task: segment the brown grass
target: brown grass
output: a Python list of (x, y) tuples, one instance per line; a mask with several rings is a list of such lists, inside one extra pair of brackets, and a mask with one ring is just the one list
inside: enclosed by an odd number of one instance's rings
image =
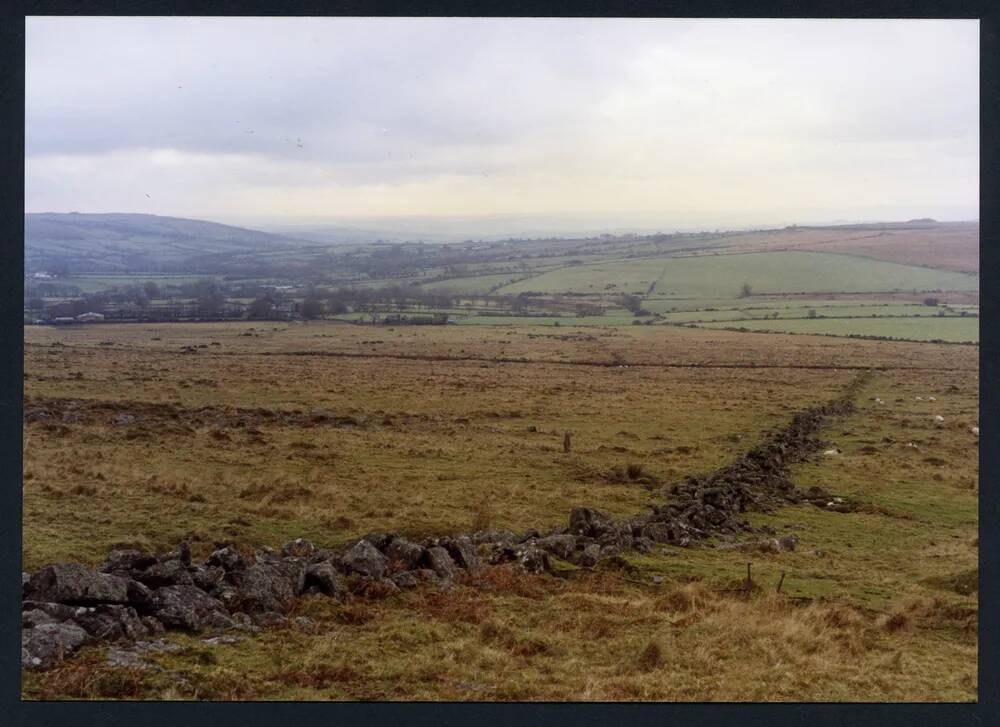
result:
[[(868, 504), (859, 512), (840, 514), (805, 506), (747, 515), (754, 523), (801, 536), (795, 552), (750, 555), (721, 549), (656, 547), (647, 555), (625, 553), (615, 568), (538, 577), (512, 566), (488, 567), (441, 593), (430, 587), (399, 593), (358, 588), (346, 603), (306, 597), (294, 609), (317, 624), (310, 634), (293, 628), (267, 630), (235, 645), (208, 648), (190, 637), (172, 635), (186, 650), (149, 657), (165, 670), (113, 676), (96, 648), (50, 672), (25, 675), (25, 696), (78, 698), (566, 700), (973, 700), (976, 696), (977, 441), (967, 430), (977, 419), (976, 351), (957, 347), (749, 335), (652, 327), (588, 329), (585, 336), (565, 340), (535, 336), (530, 328), (497, 335), (476, 329), (400, 331), (385, 336), (387, 357), (357, 358), (372, 333), (363, 327), (318, 324), (240, 337), (246, 325), (104, 326), (73, 331), (29, 329), (25, 364), (27, 397), (88, 398), (151, 412), (150, 403), (169, 404), (179, 418), (152, 421), (145, 437), (126, 439), (128, 427), (89, 423), (33, 423), (25, 425), (24, 567), (62, 560), (98, 563), (113, 545), (165, 551), (188, 537), (197, 556), (225, 540), (244, 550), (303, 536), (321, 545), (339, 545), (374, 529), (416, 536), (473, 529), (564, 526), (570, 507), (589, 504), (623, 516), (641, 512), (662, 494), (634, 484), (653, 471), (666, 482), (725, 463), (799, 408), (833, 396), (853, 377), (849, 364), (918, 367), (881, 372), (859, 397), (860, 412), (823, 432), (844, 454), (796, 466), (792, 479)], [(260, 409), (251, 428), (225, 427), (226, 441), (205, 428), (177, 427), (184, 416), (205, 406)], [(355, 426), (287, 424), (278, 414), (317, 408), (361, 422)], [(831, 369), (669, 368), (663, 363), (828, 364)], [(746, 597), (724, 590), (743, 579), (748, 556), (759, 590)], [(563, 363), (607, 361), (609, 351), (646, 366), (621, 369)], [(171, 353), (208, 337), (223, 344), (193, 356)], [(573, 430), (572, 453), (561, 452), (562, 432)], [(608, 482), (605, 474), (618, 466), (625, 482)], [(501, 354), (528, 362), (500, 364), (490, 360)], [(773, 593), (781, 573), (787, 573), (782, 595)]]

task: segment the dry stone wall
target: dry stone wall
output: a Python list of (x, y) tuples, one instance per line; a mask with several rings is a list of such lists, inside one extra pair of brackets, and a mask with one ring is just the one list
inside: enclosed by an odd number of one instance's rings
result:
[[(718, 535), (731, 545), (740, 534), (755, 533), (744, 514), (749, 510), (769, 510), (786, 503), (812, 502), (821, 506), (833, 497), (818, 490), (800, 491), (789, 480), (789, 467), (814, 453), (823, 446), (817, 435), (827, 418), (851, 412), (859, 379), (837, 400), (797, 413), (789, 425), (766, 434), (761, 443), (728, 465), (704, 476), (689, 476), (669, 490), (667, 504), (652, 506), (651, 512), (620, 520), (593, 508), (573, 507), (566, 527), (545, 532), (492, 530), (414, 541), (395, 533), (371, 533), (342, 550), (325, 549), (301, 538), (285, 544), (279, 552), (265, 547), (249, 555), (231, 546), (219, 547), (202, 562), (194, 562), (187, 542), (170, 552), (153, 555), (136, 550), (112, 550), (96, 570), (77, 563), (54, 564), (22, 577), (22, 667), (50, 668), (85, 644), (97, 642), (145, 642), (169, 630), (192, 632), (250, 631), (282, 621), (297, 597), (311, 593), (345, 601), (360, 593), (372, 598), (426, 585), (447, 589), (464, 572), (509, 562), (536, 574), (552, 570), (554, 558), (588, 568), (627, 551), (647, 552), (659, 544), (685, 547)], [(778, 550), (795, 548), (795, 536), (764, 541)]]

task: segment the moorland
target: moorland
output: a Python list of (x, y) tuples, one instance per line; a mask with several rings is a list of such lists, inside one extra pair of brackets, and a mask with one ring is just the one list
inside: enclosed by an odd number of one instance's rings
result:
[[(336, 599), (306, 594), (266, 627), (225, 636), (167, 631), (156, 648), (121, 660), (122, 646), (93, 642), (50, 669), (24, 671), (25, 698), (814, 701), (974, 701), (977, 693), (978, 573), (978, 225), (919, 222), (864, 226), (424, 245), (389, 242), (348, 247), (299, 240), (238, 255), (176, 255), (151, 271), (68, 263), (65, 269), (28, 268), (26, 319), (43, 321), (62, 311), (103, 306), (101, 324), (25, 325), (23, 568), (29, 575), (55, 562), (99, 566), (112, 548), (165, 554), (185, 542), (197, 560), (225, 545), (248, 554), (304, 538), (322, 548), (344, 548), (372, 533), (394, 533), (414, 541), (457, 533), (566, 529), (573, 507), (625, 518), (671, 503), (679, 483), (725, 469), (812, 407), (845, 397), (851, 404), (824, 419), (814, 442), (786, 465), (790, 487), (823, 493), (823, 501), (783, 501), (741, 512), (750, 529), (617, 551), (593, 562), (554, 554), (537, 573), (483, 552), (481, 567), (411, 589), (358, 587)], [(114, 253), (88, 247), (82, 262)]]

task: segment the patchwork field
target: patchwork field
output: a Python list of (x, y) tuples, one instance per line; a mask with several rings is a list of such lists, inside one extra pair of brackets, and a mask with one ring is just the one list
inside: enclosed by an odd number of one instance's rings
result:
[(978, 290), (978, 276), (831, 253), (790, 251), (788, 252), (702, 254), (688, 257), (646, 258), (566, 267), (502, 287), (498, 292), (508, 294), (527, 292), (560, 293), (606, 293), (610, 291), (642, 295), (655, 294), (668, 297), (707, 298), (737, 297), (743, 284), (749, 284), (756, 293), (859, 293), (864, 292)]
[[(670, 486), (687, 476), (724, 466), (802, 409), (836, 398), (864, 371), (875, 369), (856, 396), (857, 410), (822, 430), (831, 454), (818, 454), (792, 470), (796, 487), (815, 486), (865, 505), (850, 513), (803, 504), (747, 514), (753, 524), (800, 539), (793, 552), (746, 551), (720, 537), (689, 547), (663, 545), (588, 569), (561, 562), (554, 576), (493, 565), (459, 579), (447, 592), (429, 586), (390, 595), (352, 595), (345, 601), (303, 596), (288, 621), (226, 642), (167, 632), (165, 648), (128, 667), (108, 663), (108, 646), (92, 645), (50, 671), (24, 673), (26, 698), (620, 700), (975, 701), (977, 620), (978, 376), (976, 347), (698, 330), (670, 326), (582, 327), (390, 327), (328, 324), (123, 324), (73, 328), (27, 327), (25, 345), (24, 570), (63, 560), (97, 565), (111, 546), (166, 551), (186, 539), (199, 557), (224, 541), (242, 548), (277, 546), (299, 536), (332, 548), (374, 531), (394, 531), (413, 538), (487, 528), (540, 529), (565, 525), (572, 506), (590, 506), (624, 517), (670, 499)], [(738, 590), (751, 561), (754, 587)]]
[(851, 254), (910, 265), (918, 265), (967, 272), (977, 272), (979, 268), (979, 233), (978, 224), (957, 224), (940, 229), (928, 230), (888, 230), (866, 235), (860, 235), (853, 239), (824, 241), (803, 245), (801, 249), (810, 249)]
[(893, 223), (824, 227), (790, 227), (782, 229), (732, 234), (723, 237), (722, 244), (726, 249), (748, 251), (770, 251), (807, 250), (842, 253), (909, 265), (967, 272), (979, 272), (979, 226), (977, 222), (918, 223)]

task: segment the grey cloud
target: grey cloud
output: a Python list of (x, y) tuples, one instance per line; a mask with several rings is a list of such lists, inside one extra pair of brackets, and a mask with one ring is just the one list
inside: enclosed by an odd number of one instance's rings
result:
[(595, 84), (614, 83), (614, 56), (595, 37), (552, 36), (539, 27), (527, 32), (480, 22), (435, 23), (398, 21), (372, 24), (314, 21), (305, 24), (213, 23), (152, 21), (100, 23), (70, 36), (63, 27), (57, 39), (44, 39), (44, 20), (36, 33), (29, 30), (27, 136), (27, 153), (87, 153), (134, 147), (169, 147), (189, 150), (296, 156), (300, 147), (333, 162), (378, 159), (391, 150), (405, 151), (406, 145), (485, 144), (511, 140), (533, 128), (560, 121), (595, 95)]
[[(978, 47), (974, 22), (914, 22), (624, 20), (31, 18), (27, 25), (26, 175), (29, 204), (75, 208), (73, 194), (106, 200), (105, 210), (124, 205), (122, 175), (171, 186), (157, 195), (179, 205), (214, 200), (231, 208), (285, 188), (318, 205), (349, 187), (406, 185), (405, 196), (425, 182), (427, 203), (466, 194), (465, 205), (482, 205), (506, 195), (509, 206), (528, 200), (584, 209), (603, 202), (653, 204), (665, 188), (701, 197), (692, 206), (751, 204), (740, 197), (748, 171), (770, 170), (774, 193), (794, 197), (804, 178), (823, 178), (838, 189), (885, 196), (892, 203), (947, 193), (952, 204), (973, 189), (978, 149)], [(157, 150), (177, 151), (183, 160), (168, 170), (156, 164)], [(403, 201), (380, 189), (386, 211)], [(937, 184), (913, 178), (918, 167)], [(448, 178), (466, 179), (464, 188), (443, 183)], [(714, 190), (732, 190), (730, 200)]]

